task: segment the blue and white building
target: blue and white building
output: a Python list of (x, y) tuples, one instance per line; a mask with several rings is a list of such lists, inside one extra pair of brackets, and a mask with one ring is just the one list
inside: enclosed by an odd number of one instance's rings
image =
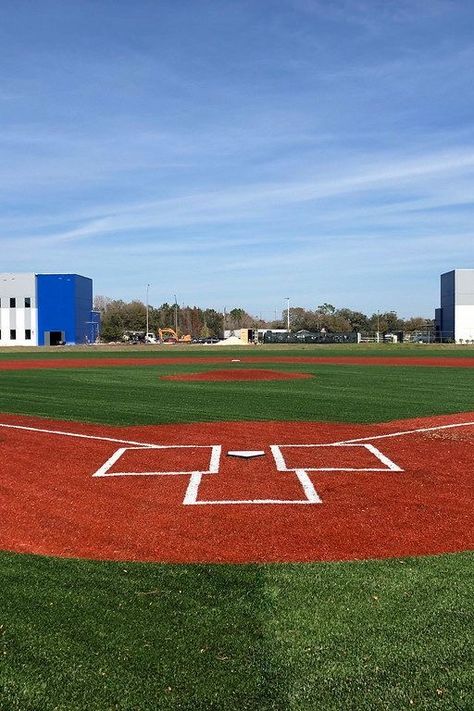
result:
[(436, 329), (440, 340), (451, 340), (457, 342), (474, 342), (474, 269), (455, 269), (441, 275), (441, 281), (440, 308), (436, 309), (435, 317)]
[(0, 346), (25, 346), (93, 343), (99, 335), (100, 315), (93, 311), (93, 287), (91, 278), (73, 274), (0, 273)]

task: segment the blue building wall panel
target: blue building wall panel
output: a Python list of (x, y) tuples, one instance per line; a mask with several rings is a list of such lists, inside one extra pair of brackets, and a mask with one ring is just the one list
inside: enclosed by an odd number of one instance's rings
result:
[(90, 326), (92, 303), (92, 280), (75, 274), (38, 274), (37, 280), (38, 330), (38, 345), (44, 345), (48, 343), (47, 334), (51, 332), (64, 332), (64, 339), (66, 343), (77, 344), (87, 342)]
[(92, 299), (92, 280), (75, 274), (75, 342), (79, 344), (90, 342)]
[(455, 279), (455, 272), (454, 270), (441, 275), (441, 298), (442, 320), (442, 325), (443, 337), (448, 338), (454, 338), (455, 320), (455, 292), (456, 288)]

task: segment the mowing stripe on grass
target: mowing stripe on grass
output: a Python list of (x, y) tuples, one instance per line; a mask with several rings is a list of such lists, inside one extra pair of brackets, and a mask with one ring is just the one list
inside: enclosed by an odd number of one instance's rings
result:
[(317, 420), (377, 422), (473, 410), (474, 369), (385, 368), (380, 366), (305, 366), (303, 370), (316, 374), (317, 378), (302, 381), (240, 382), (171, 382), (158, 379), (160, 374), (177, 372), (193, 366), (168, 366), (112, 369), (56, 370), (12, 372), (0, 371), (0, 411), (22, 413), (60, 419), (118, 424), (151, 424), (171, 422), (237, 420)]
[(472, 612), (473, 578), (472, 555), (461, 555), (352, 564), (237, 566), (188, 566), (98, 563), (0, 554), (0, 573), (2, 581), (1, 623), (0, 707), (9, 711), (108, 711), (256, 711), (340, 711), (344, 709), (371, 711), (396, 711), (412, 707), (426, 711), (455, 711), (472, 708)]

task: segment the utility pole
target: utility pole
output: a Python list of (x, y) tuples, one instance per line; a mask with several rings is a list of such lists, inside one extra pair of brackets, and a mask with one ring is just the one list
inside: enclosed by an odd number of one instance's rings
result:
[(147, 284), (146, 291), (146, 326), (145, 341), (146, 341), (148, 337), (149, 327), (149, 292), (150, 284)]
[(290, 298), (288, 297), (286, 297), (287, 303), (287, 331), (289, 334), (290, 330)]

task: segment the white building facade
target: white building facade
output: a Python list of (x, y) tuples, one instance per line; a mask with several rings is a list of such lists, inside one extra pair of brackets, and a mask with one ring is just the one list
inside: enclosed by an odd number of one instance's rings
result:
[(442, 340), (453, 340), (458, 343), (465, 342), (474, 342), (474, 269), (456, 269), (441, 275), (441, 301), (440, 308), (436, 310), (436, 329)]
[(0, 278), (0, 345), (25, 346), (38, 344), (38, 334), (37, 330), (38, 314), (36, 296), (36, 275), (32, 273), (1, 273)]
[(0, 346), (32, 346), (91, 343), (96, 341), (99, 333), (100, 315), (93, 310), (92, 279), (74, 274), (0, 273)]

